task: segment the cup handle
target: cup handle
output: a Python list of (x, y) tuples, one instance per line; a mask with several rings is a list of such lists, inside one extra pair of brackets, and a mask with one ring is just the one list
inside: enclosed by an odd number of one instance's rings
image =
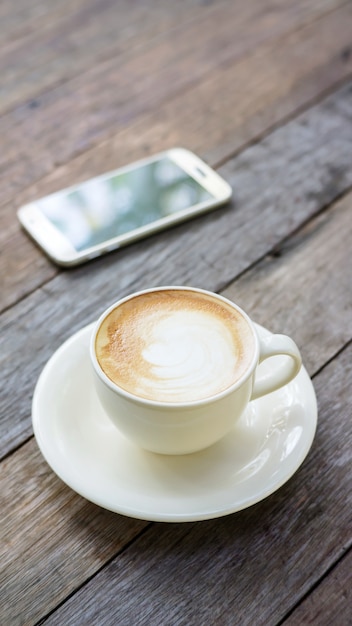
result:
[(264, 338), (259, 338), (260, 352), (259, 363), (273, 356), (286, 356), (288, 357), (282, 365), (279, 370), (275, 370), (255, 381), (252, 392), (251, 401), (278, 389), (291, 381), (298, 373), (301, 367), (302, 362), (300, 353), (294, 341), (286, 335), (275, 334)]

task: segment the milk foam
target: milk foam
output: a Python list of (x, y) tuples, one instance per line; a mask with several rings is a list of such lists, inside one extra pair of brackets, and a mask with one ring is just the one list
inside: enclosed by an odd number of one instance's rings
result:
[(167, 402), (188, 402), (212, 396), (229, 387), (244, 374), (253, 356), (254, 344), (252, 333), (246, 319), (230, 306), (204, 294), (179, 290), (145, 293), (119, 306), (105, 321), (99, 331), (96, 344), (96, 350), (99, 363), (109, 378), (127, 391), (144, 398)]

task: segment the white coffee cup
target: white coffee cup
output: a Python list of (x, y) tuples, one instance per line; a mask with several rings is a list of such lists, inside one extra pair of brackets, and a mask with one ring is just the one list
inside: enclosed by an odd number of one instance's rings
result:
[[(171, 286), (145, 290), (121, 299), (106, 310), (98, 320), (91, 339), (90, 353), (98, 396), (107, 414), (120, 431), (135, 444), (153, 452), (165, 454), (187, 454), (206, 448), (219, 440), (231, 430), (250, 402), (287, 384), (297, 375), (301, 366), (301, 356), (294, 341), (286, 335), (272, 335), (263, 339), (258, 337), (254, 324), (242, 309), (222, 296), (201, 289)], [(256, 380), (257, 365), (264, 360), (276, 355), (286, 355), (285, 362), (278, 372), (275, 368), (261, 380)]]

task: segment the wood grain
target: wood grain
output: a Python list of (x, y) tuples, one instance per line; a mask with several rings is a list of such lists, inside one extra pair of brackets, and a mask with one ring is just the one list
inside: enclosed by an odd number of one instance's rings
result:
[(339, 351), (352, 338), (352, 290), (351, 277), (344, 270), (349, 263), (348, 256), (352, 246), (352, 194), (350, 193), (334, 206), (299, 230), (297, 234), (281, 245), (232, 284), (223, 294), (240, 305), (259, 323), (269, 326), (273, 332), (283, 332), (293, 337), (299, 337), (302, 354), (306, 367), (312, 376), (334, 353)]
[[(350, 625), (352, 468), (351, 386), (352, 382), (352, 287), (350, 279), (352, 180), (352, 6), (350, 0), (251, 0), (179, 0), (86, 0), (2, 0), (0, 7), (0, 277), (0, 364), (2, 375), (0, 393), (0, 537), (0, 624), (11, 626), (144, 624), (278, 626), (312, 623)], [(44, 363), (69, 335), (91, 321), (114, 299), (140, 288), (166, 283), (189, 284), (219, 291), (243, 305), (257, 320), (272, 330), (291, 334), (299, 345), (317, 393), (319, 409), (318, 431), (308, 458), (290, 481), (264, 501), (242, 512), (213, 521), (185, 524), (152, 524), (109, 513), (81, 498), (58, 479), (43, 459), (32, 436), (30, 414), (33, 389)], [(20, 230), (14, 212), (22, 203), (148, 154), (177, 144), (189, 147), (215, 166), (234, 188), (233, 204), (72, 271), (57, 270)]]
[[(36, 380), (47, 359), (62, 342), (81, 327), (97, 318), (104, 308), (125, 294), (159, 284), (190, 284), (216, 291), (223, 289), (238, 275), (268, 253), (285, 238), (351, 186), (352, 126), (348, 121), (352, 114), (352, 89), (348, 86), (339, 92), (226, 164), (220, 171), (235, 189), (234, 205), (168, 231), (161, 237), (156, 236), (93, 263), (89, 268), (82, 267), (72, 272), (63, 273), (2, 315), (3, 332), (0, 338), (2, 368), (5, 385), (0, 396), (0, 451), (4, 454), (31, 434), (30, 415), (30, 401)], [(15, 383), (19, 375), (21, 379), (21, 388)]]
[[(228, 609), (234, 602), (238, 610), (238, 619), (250, 624), (257, 618), (254, 607), (260, 605), (264, 624), (276, 621), (290, 608), (341, 554), (341, 550), (350, 543), (349, 526), (350, 497), (349, 493), (351, 432), (348, 417), (350, 409), (349, 387), (351, 383), (351, 349), (316, 377), (315, 385), (321, 410), (319, 431), (313, 454), (297, 477), (265, 503), (225, 520), (187, 525), (185, 531), (173, 524), (170, 531), (160, 524), (104, 571), (64, 609), (48, 623), (72, 623), (109, 624), (109, 619), (126, 620), (130, 610), (133, 623), (157, 622), (195, 624), (198, 613), (206, 622), (214, 610), (220, 623), (231, 623)], [(40, 617), (41, 606), (52, 608), (97, 569), (143, 528), (139, 523), (116, 516), (117, 530), (115, 536), (114, 516), (84, 502), (55, 477), (31, 441), (3, 463), (1, 492), (4, 497), (1, 508), (4, 522), (5, 554), (1, 560), (4, 569), (5, 599), (2, 616), (18, 615), (18, 623), (32, 623)], [(346, 229), (347, 199), (336, 206), (330, 220), (316, 219), (309, 236), (294, 240), (290, 248), (277, 258), (274, 275), (288, 274), (292, 301), (300, 294), (302, 278), (299, 268), (309, 250), (330, 252), (336, 245), (336, 231)], [(318, 550), (313, 551), (321, 561), (310, 562), (311, 552), (304, 549), (313, 537), (318, 541), (327, 541), (323, 556)], [(273, 272), (268, 270), (260, 282), (263, 295), (272, 288)], [(161, 585), (162, 605), (157, 602), (160, 584), (160, 568), (165, 569), (165, 561), (170, 563), (169, 575)], [(329, 293), (335, 304), (335, 333), (342, 321), (337, 312), (342, 303), (335, 293)], [(312, 361), (319, 341), (318, 337), (306, 346), (305, 356)], [(324, 497), (330, 482), (340, 487), (328, 500)], [(265, 600), (276, 588), (277, 605), (267, 606)], [(179, 603), (173, 603), (173, 580), (178, 580)], [(308, 307), (315, 316), (315, 294), (301, 306)], [(213, 564), (208, 579), (201, 581), (206, 561)], [(318, 273), (316, 291), (324, 291), (325, 277)], [(295, 337), (299, 344), (305, 336), (304, 325), (299, 325)], [(269, 326), (276, 311), (268, 311), (261, 321)], [(242, 286), (242, 292), (251, 297), (253, 284), (249, 281)], [(18, 560), (21, 552), (27, 555), (19, 577)], [(271, 573), (268, 581), (266, 550), (270, 551)], [(331, 312), (325, 308), (319, 317), (329, 320)], [(244, 551), (249, 535), (253, 535), (249, 553)], [(339, 509), (339, 524), (335, 525), (333, 513)], [(320, 365), (331, 356), (325, 352)], [(181, 573), (184, 566), (189, 573), (186, 578)], [(257, 578), (266, 579), (263, 589)], [(76, 606), (84, 616), (79, 619)], [(20, 516), (21, 524), (12, 523)], [(341, 242), (346, 255), (349, 249)], [(223, 588), (229, 589), (224, 599)], [(204, 606), (204, 593), (209, 600)], [(247, 614), (248, 604), (254, 608)], [(350, 290), (345, 299), (350, 302)], [(282, 580), (282, 566), (286, 576)], [(25, 614), (28, 621), (20, 621)], [(317, 263), (313, 253), (312, 264)], [(136, 616), (136, 606), (141, 608)], [(92, 533), (91, 522), (96, 530)]]
[(15, 10), (11, 0), (2, 0), (0, 7), (0, 22), (1, 26), (0, 33), (0, 45), (3, 46), (7, 43), (24, 37), (30, 33), (36, 32), (38, 38), (38, 33), (44, 27), (48, 20), (48, 16), (55, 20), (60, 17), (61, 11), (66, 12), (80, 0), (70, 2), (63, 0), (52, 0), (49, 7), (46, 0), (32, 0), (29, 2), (26, 0), (17, 0)]
[[(340, 60), (339, 56), (349, 41), (351, 10), (350, 5), (343, 7), (328, 18), (318, 20), (307, 30), (297, 29), (298, 25), (294, 18), (296, 4), (269, 13), (270, 20), (264, 11), (259, 21), (246, 7), (263, 7), (259, 2), (242, 5), (242, 11), (238, 11), (237, 2), (224, 9), (218, 8), (220, 22), (216, 31), (212, 27), (214, 16), (204, 17), (202, 23), (191, 21), (188, 28), (173, 31), (145, 51), (121, 64), (114, 58), (101, 67), (93, 68), (74, 81), (58, 87), (43, 95), (36, 109), (27, 103), (0, 118), (0, 131), (3, 138), (4, 180), (1, 190), (1, 201), (6, 202), (20, 191), (78, 154), (130, 126), (145, 112), (154, 113), (154, 122), (159, 119), (155, 114), (165, 100), (171, 100), (179, 95), (181, 99), (174, 122), (181, 132), (185, 122), (189, 125), (193, 119), (193, 129), (204, 129), (204, 124), (215, 128), (220, 127), (223, 141), (229, 138), (227, 125), (234, 115), (236, 121), (250, 105), (253, 118), (261, 98), (271, 98), (270, 107), (289, 86), (291, 94), (294, 86), (286, 82), (292, 80), (299, 85), (305, 74), (303, 59), (308, 65), (311, 75), (310, 99), (318, 92), (313, 89), (319, 79), (324, 82), (319, 66), (325, 66), (325, 89), (352, 70), (350, 59)], [(187, 99), (182, 105), (182, 93), (195, 90), (192, 106)], [(249, 66), (245, 73), (240, 61), (253, 56), (253, 68)], [(203, 81), (207, 82), (204, 89), (213, 92), (208, 103), (209, 94), (196, 90)], [(194, 115), (195, 105), (201, 110), (208, 104), (206, 113)], [(295, 65), (287, 74), (288, 59)], [(130, 155), (124, 154), (121, 164), (128, 162)], [(277, 42), (272, 51), (269, 43), (273, 38)], [(223, 98), (226, 107), (222, 114), (220, 102)], [(294, 63), (294, 53), (303, 56)], [(325, 44), (323, 48), (316, 43), (322, 38)], [(150, 124), (144, 124), (144, 133), (150, 128)], [(290, 34), (288, 52), (284, 51)], [(218, 78), (211, 73), (216, 67)], [(295, 66), (299, 76), (294, 80)], [(237, 74), (233, 67), (240, 64)], [(15, 165), (17, 174), (11, 173)], [(268, 41), (269, 51), (264, 47)], [(144, 73), (147, 65), (150, 72)], [(187, 58), (187, 72), (184, 71)]]
[(101, 626), (116, 623), (183, 625), (212, 624), (227, 625), (240, 624), (244, 626), (277, 624), (344, 551), (351, 543), (350, 513), (352, 504), (352, 495), (350, 490), (352, 429), (349, 417), (351, 409), (352, 352), (351, 347), (325, 368), (314, 380), (321, 408), (319, 430), (311, 453), (301, 469), (284, 487), (265, 501), (245, 511), (220, 520), (187, 525), (154, 525), (125, 552), (115, 559), (44, 623), (50, 626), (87, 624)]
[[(173, 619), (195, 624), (197, 610), (207, 623), (211, 611), (220, 611), (218, 624), (222, 623), (224, 607), (220, 589), (229, 589), (228, 601), (241, 607), (240, 618), (250, 625), (256, 618), (252, 611), (245, 619), (246, 603), (252, 605), (258, 584), (250, 573), (253, 561), (260, 563), (257, 575), (263, 577), (269, 555), (265, 551), (274, 551), (276, 561), (271, 561), (271, 578), (266, 583), (266, 593), (272, 598), (272, 589), (276, 589), (273, 611), (282, 616), (341, 554), (336, 547), (350, 543), (348, 486), (350, 467), (350, 426), (345, 421), (349, 413), (350, 348), (338, 362), (328, 366), (315, 382), (320, 407), (323, 411), (314, 456), (309, 462), (309, 476), (301, 474), (267, 502), (228, 520), (206, 524), (187, 525), (187, 532), (172, 525), (172, 532), (159, 526), (130, 552), (104, 573), (98, 575), (98, 588), (92, 596), (100, 598), (93, 608), (89, 602), (90, 586), (83, 596), (83, 623), (109, 623), (101, 603), (108, 602), (116, 613), (116, 620), (125, 619), (137, 597), (143, 608), (140, 618), (132, 615), (133, 624), (149, 617), (157, 623), (165, 623), (156, 599), (160, 567), (165, 568), (165, 558), (175, 569), (175, 581), (181, 580), (181, 562), (184, 557), (194, 582), (195, 605), (190, 614), (187, 608), (193, 596), (186, 590), (188, 578), (181, 586), (180, 596), (187, 598), (184, 617), (180, 603), (174, 604), (163, 587), (171, 625)], [(352, 226), (350, 218), (351, 194), (309, 223), (311, 228), (303, 227), (281, 250), (281, 256), (265, 259), (258, 266), (258, 281), (255, 267), (242, 276), (224, 293), (231, 297), (240, 295), (240, 303), (260, 313), (260, 322), (278, 331), (292, 331), (312, 372), (318, 370), (336, 354), (351, 337), (351, 286), (334, 278), (348, 260)], [(88, 519), (99, 509), (85, 504), (54, 476), (31, 440), (5, 462), (3, 514), (6, 544), (14, 547), (3, 563), (8, 581), (6, 610), (13, 610), (14, 597), (21, 596), (23, 601), (16, 600), (18, 615), (39, 615), (40, 607), (34, 599), (40, 596), (49, 608), (84, 582), (84, 572), (93, 573), (101, 564), (84, 550), (76, 551), (74, 561), (64, 556), (60, 562), (60, 592), (52, 601), (49, 592), (53, 585), (52, 572), (56, 572), (57, 549), (60, 541), (60, 554), (69, 555), (76, 540), (81, 547), (83, 528), (71, 530), (77, 510), (89, 510)], [(331, 533), (321, 562), (311, 564), (303, 549), (310, 540), (310, 531), (317, 542), (320, 536)], [(329, 282), (323, 271), (302, 274), (301, 267), (319, 268), (324, 253), (330, 257)], [(113, 542), (110, 548), (103, 542), (101, 549), (102, 559), (112, 558), (122, 545)], [(99, 521), (101, 535), (111, 540), (110, 513)], [(327, 481), (341, 485), (328, 504), (323, 502)], [(206, 559), (215, 565), (208, 582), (198, 582)], [(247, 561), (241, 552), (250, 532), (254, 543)], [(20, 553), (27, 554), (27, 563), (20, 578), (16, 567)], [(69, 603), (67, 623), (80, 623), (75, 610)], [(127, 523), (126, 542), (142, 527)], [(300, 301), (303, 284), (310, 285), (310, 297)], [(59, 612), (53, 623), (66, 623), (67, 613)], [(288, 578), (281, 579), (277, 563), (282, 561)], [(210, 593), (209, 605), (200, 607), (202, 595)], [(340, 523), (334, 530), (333, 510), (338, 511)], [(240, 566), (245, 569), (242, 573), (245, 589), (238, 585)], [(162, 541), (153, 557), (152, 548), (161, 534)], [(21, 594), (22, 585), (32, 584), (30, 592)], [(151, 597), (150, 607), (139, 597), (144, 594)], [(265, 605), (264, 617), (271, 620), (270, 607)], [(120, 607), (109, 597), (115, 589)], [(291, 510), (288, 528), (284, 528), (287, 512)], [(35, 577), (42, 567), (40, 587)], [(318, 333), (312, 330), (312, 322), (319, 323)], [(260, 602), (265, 604), (264, 591), (259, 591)], [(117, 536), (122, 543), (126, 536), (120, 531)], [(294, 328), (289, 321), (298, 318)], [(128, 584), (133, 592), (132, 597), (127, 589)], [(45, 537), (45, 546), (41, 544), (41, 537)], [(214, 545), (210, 537), (218, 537)], [(316, 475), (317, 466), (323, 474)], [(282, 308), (278, 306), (280, 293)], [(319, 306), (325, 300), (328, 306)], [(240, 545), (234, 539), (240, 536)], [(339, 463), (334, 463), (338, 453)], [(99, 610), (99, 618), (93, 613)], [(56, 518), (53, 510), (57, 506)]]
[(35, 441), (31, 440), (12, 457), (2, 462), (0, 480), (1, 514), (0, 583), (1, 590), (0, 623), (13, 626), (22, 626), (35, 623), (43, 614), (43, 607), (54, 607), (92, 575), (126, 544), (147, 526), (146, 522), (132, 520), (106, 511), (84, 500), (64, 485), (49, 468), (40, 453)]
[[(16, 157), (4, 163), (4, 179), (1, 189), (3, 199), (16, 196), (16, 202), (10, 201), (3, 208), (0, 218), (1, 223), (2, 257), (0, 268), (7, 279), (2, 295), (5, 306), (29, 293), (33, 288), (50, 279), (55, 273), (52, 266), (34, 245), (30, 247), (18, 225), (14, 210), (21, 204), (78, 181), (126, 163), (145, 154), (176, 145), (185, 145), (204, 156), (212, 164), (241, 147), (317, 96), (352, 71), (352, 55), (344, 61), (343, 52), (348, 47), (352, 25), (352, 9), (348, 6), (317, 21), (286, 36), (284, 48), (280, 37), (252, 51), (240, 62), (219, 68), (215, 76), (205, 78), (202, 82), (163, 104), (123, 130), (115, 131), (115, 136), (72, 160), (76, 149), (71, 133), (64, 143), (69, 163), (60, 167), (56, 166), (62, 142), (62, 125), (47, 119), (52, 127), (49, 134), (44, 133), (39, 142), (48, 141), (43, 150), (37, 144), (34, 156), (31, 142), (23, 152), (19, 147), (27, 143), (26, 132), (16, 144)], [(4, 132), (10, 141), (14, 141), (13, 127)], [(49, 172), (40, 181), (24, 190), (27, 184)], [(39, 126), (43, 121), (39, 112), (34, 112)], [(55, 164), (49, 155), (55, 145)], [(59, 134), (49, 142), (49, 137), (52, 132)], [(18, 256), (18, 271), (14, 269)], [(319, 45), (323, 38), (324, 46)]]
[[(202, 3), (186, 0), (175, 3), (169, 0), (165, 3), (159, 1), (146, 4), (140, 0), (132, 5), (126, 0), (115, 3), (107, 0), (85, 3), (76, 1), (72, 6), (56, 7), (56, 15), (40, 21), (40, 38), (36, 29), (26, 37), (13, 37), (3, 50), (0, 65), (2, 72), (2, 95), (0, 112), (8, 109), (16, 103), (32, 98), (56, 84), (70, 79), (89, 69), (92, 64), (97, 65), (110, 57), (118, 56), (110, 66), (120, 64), (124, 55), (130, 56), (134, 49), (141, 50), (149, 56), (149, 51), (144, 47), (158, 35), (159, 41), (165, 33), (183, 47), (193, 40), (196, 28), (197, 39), (202, 32), (208, 38), (211, 33), (214, 39), (211, 44), (218, 54), (224, 50), (223, 44), (217, 41), (218, 33), (222, 32), (226, 48), (231, 49), (227, 40), (229, 27), (233, 28), (236, 34), (237, 24), (241, 25), (240, 31), (254, 34), (256, 40), (276, 31), (284, 20), (288, 29), (290, 23), (297, 25), (311, 21), (343, 4), (344, 0), (326, 0), (322, 3), (315, 0), (299, 0), (293, 5), (278, 1), (262, 3), (255, 1), (245, 5), (238, 0), (230, 2)], [(209, 19), (217, 23), (217, 29), (209, 29)], [(192, 48), (183, 52), (192, 55)], [(235, 36), (234, 43), (238, 46)]]
[(204, 14), (213, 14), (214, 8), (189, 0), (146, 3), (138, 0), (132, 3), (127, 0), (121, 0), (117, 3), (110, 0), (91, 0), (87, 2), (80, 0), (59, 2), (54, 1), (52, 11), (48, 11), (48, 3), (36, 3), (29, 7), (23, 6), (15, 16), (13, 11), (2, 19), (0, 33), (0, 68), (2, 76), (0, 114), (28, 100), (29, 110), (35, 109), (39, 104), (38, 98), (43, 93), (69, 80), (73, 81), (85, 72), (114, 56), (119, 65), (125, 56), (129, 57), (135, 49), (141, 50), (157, 37), (176, 28), (182, 29), (184, 24), (195, 19), (202, 20)]
[(338, 621), (339, 626), (348, 626), (351, 622), (351, 612), (352, 600), (351, 596), (352, 580), (352, 550), (350, 549), (337, 565), (299, 606), (284, 622), (285, 626), (302, 626), (302, 624), (319, 624), (319, 626), (330, 626)]

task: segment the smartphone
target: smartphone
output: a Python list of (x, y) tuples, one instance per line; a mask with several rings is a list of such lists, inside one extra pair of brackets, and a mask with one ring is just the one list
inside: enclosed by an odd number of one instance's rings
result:
[(52, 194), (22, 207), (17, 214), (22, 226), (53, 261), (62, 266), (75, 265), (96, 257), (196, 215), (222, 205), (230, 199), (232, 192), (230, 185), (193, 153), (183, 148), (175, 148)]

